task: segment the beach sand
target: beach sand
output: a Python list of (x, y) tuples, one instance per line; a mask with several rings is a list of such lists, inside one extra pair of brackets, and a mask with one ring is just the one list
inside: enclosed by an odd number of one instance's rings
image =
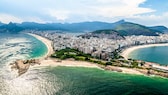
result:
[(95, 67), (93, 68), (98, 68), (100, 67), (96, 65), (98, 64), (95, 64), (83, 61), (79, 61), (65, 60), (58, 61), (58, 59), (50, 58), (48, 57), (51, 56), (52, 53), (53, 55), (54, 51), (52, 45), (52, 41), (49, 40), (45, 38), (35, 34), (27, 33), (30, 35), (36, 38), (41, 41), (47, 46), (48, 50), (48, 52), (40, 61), (41, 65), (40, 63), (40, 67), (43, 66), (66, 66), (81, 67), (93, 67), (91, 68)]
[[(33, 66), (33, 68), (36, 68), (50, 66), (61, 66), (76, 67), (80, 67), (95, 68), (102, 69), (102, 67), (98, 64), (88, 62), (82, 61), (66, 60), (61, 60), (53, 58), (51, 58), (47, 57), (54, 53), (54, 51), (52, 47), (52, 41), (49, 40), (45, 38), (35, 34), (30, 34), (29, 32), (29, 35), (31, 35), (35, 37), (39, 40), (40, 40), (46, 45), (48, 49), (48, 53), (44, 56), (44, 58), (40, 60), (40, 63), (42, 64)], [(114, 66), (112, 67), (118, 69), (122, 70), (123, 73), (134, 74), (142, 75), (143, 74), (138, 71), (134, 69), (119, 67), (114, 67)]]
[(54, 51), (52, 45), (52, 41), (49, 40), (45, 38), (35, 34), (30, 33), (26, 33), (36, 38), (44, 43), (47, 47), (48, 51), (46, 55), (42, 57), (45, 58), (49, 56), (54, 53)]
[(168, 46), (168, 43), (163, 43), (165, 44), (150, 44), (146, 45), (134, 46), (126, 49), (121, 53), (121, 57), (122, 56), (126, 59), (128, 59), (130, 53), (135, 50), (143, 48), (151, 47), (160, 46)]

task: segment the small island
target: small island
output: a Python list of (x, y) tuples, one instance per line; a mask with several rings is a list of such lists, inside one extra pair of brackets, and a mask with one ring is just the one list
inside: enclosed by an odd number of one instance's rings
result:
[(18, 70), (18, 74), (19, 76), (25, 73), (26, 73), (30, 66), (34, 66), (35, 64), (39, 64), (40, 66), (39, 60), (37, 59), (32, 59), (28, 60), (17, 60), (13, 63), (9, 64), (12, 65), (11, 68), (11, 69), (15, 69)]

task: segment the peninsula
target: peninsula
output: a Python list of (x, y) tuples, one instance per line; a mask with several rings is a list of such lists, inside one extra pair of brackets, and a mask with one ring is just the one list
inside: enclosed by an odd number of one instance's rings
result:
[[(158, 65), (153, 65), (153, 63), (145, 62), (131, 59), (127, 60), (122, 57), (128, 58), (125, 54), (129, 53), (128, 50), (124, 51), (121, 55), (123, 56), (119, 56), (120, 48), (123, 49), (122, 48), (119, 44), (117, 49), (117, 44), (121, 40), (107, 39), (99, 39), (91, 37), (92, 38), (87, 39), (63, 34), (43, 32), (38, 32), (32, 31), (34, 32), (29, 33), (29, 35), (33, 36), (40, 40), (47, 46), (48, 50), (47, 54), (42, 58), (38, 58), (38, 62), (26, 61), (27, 62), (25, 65), (24, 61), (14, 62), (18, 64), (17, 65), (18, 72), (26, 72), (30, 66), (29, 64), (27, 67), (27, 63), (28, 64), (36, 63), (31, 67), (35, 68), (49, 66), (66, 66), (81, 67), (85, 67), (96, 68), (114, 71), (132, 74), (138, 74), (153, 75), (157, 75), (161, 76), (168, 77), (167, 71), (165, 68), (167, 67), (163, 67)], [(153, 46), (162, 45), (160, 44), (156, 44)], [(160, 35), (162, 36), (166, 36), (167, 38), (167, 35)], [(129, 51), (133, 49), (132, 48), (128, 48), (130, 49)], [(24, 73), (19, 73), (19, 75), (23, 74)], [(117, 43), (113, 43), (114, 41), (117, 42)], [(104, 47), (109, 47), (109, 48), (104, 49), (106, 48)], [(34, 65), (36, 64), (41, 64), (39, 65)], [(112, 41), (111, 45), (109, 42), (111, 42)], [(139, 37), (143, 37), (145, 36), (141, 36)], [(150, 46), (152, 45), (148, 45), (146, 46)], [(126, 41), (128, 40), (123, 39)], [(94, 47), (91, 46), (94, 45)], [(96, 48), (99, 47), (99, 49)], [(166, 45), (168, 44), (163, 44)], [(103, 49), (102, 47), (103, 44)], [(53, 52), (56, 51), (55, 53)]]

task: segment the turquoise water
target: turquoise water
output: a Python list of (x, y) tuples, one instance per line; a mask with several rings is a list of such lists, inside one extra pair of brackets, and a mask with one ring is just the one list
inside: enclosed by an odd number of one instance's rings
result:
[(62, 67), (59, 67), (55, 68), (46, 68), (46, 70), (55, 80), (49, 80), (58, 83), (61, 85), (58, 91), (53, 94), (58, 95), (65, 95), (63, 94), (72, 95), (168, 95), (168, 81), (167, 79), (157, 78), (135, 75), (131, 75), (119, 73), (112, 72), (108, 71), (104, 71), (96, 69), (84, 68), (74, 68)]
[(12, 61), (16, 59), (27, 59), (39, 57), (45, 55), (47, 52), (47, 48), (44, 43), (43, 43), (35, 38), (29, 35), (21, 33), (17, 34), (1, 33), (0, 34), (0, 57), (1, 57), (0, 59), (4, 61), (4, 62), (8, 61)]
[(47, 50), (46, 46), (40, 41), (28, 35), (24, 34), (0, 34), (0, 90), (0, 95), (168, 95), (168, 79), (157, 77), (149, 77), (141, 75), (137, 75), (125, 74), (108, 71), (96, 69), (87, 68), (71, 67), (47, 67), (41, 68), (43, 67), (30, 68), (28, 72), (27, 72), (21, 76), (17, 77), (12, 74), (14, 73), (9, 70), (7, 65), (9, 61), (14, 60), (18, 58), (28, 58), (39, 57), (45, 54)]
[(29, 35), (25, 35), (30, 38), (32, 43), (31, 52), (29, 52), (30, 58), (35, 58), (39, 57), (44, 56), (47, 52), (48, 51), (46, 45), (39, 40), (38, 40), (35, 38)]
[(168, 46), (161, 46), (155, 47), (157, 46), (154, 47), (142, 48), (134, 51), (129, 54), (129, 58), (137, 59), (145, 61), (158, 63), (164, 65), (168, 65)]

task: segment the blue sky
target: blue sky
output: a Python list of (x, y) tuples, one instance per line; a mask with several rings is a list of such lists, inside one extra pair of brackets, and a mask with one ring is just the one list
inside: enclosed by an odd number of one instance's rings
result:
[(94, 21), (114, 22), (119, 20), (124, 19), (127, 21), (129, 21), (141, 24), (150, 26), (155, 25), (164, 25), (168, 27), (168, 0), (0, 0), (0, 21), (4, 23), (15, 22), (19, 23), (27, 21), (30, 22), (46, 23), (50, 23), (54, 22), (55, 23), (59, 22), (63, 23), (67, 22), (71, 23), (73, 22)]

